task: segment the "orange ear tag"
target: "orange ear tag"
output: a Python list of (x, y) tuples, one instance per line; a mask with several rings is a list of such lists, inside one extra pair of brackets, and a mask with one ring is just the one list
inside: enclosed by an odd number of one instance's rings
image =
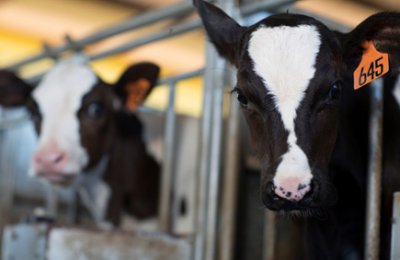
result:
[(150, 82), (144, 79), (140, 79), (136, 82), (135, 82), (128, 84), (125, 88), (127, 95), (126, 105), (131, 111), (135, 111), (139, 105), (143, 102), (148, 91), (150, 87)]
[(364, 52), (359, 65), (354, 72), (354, 89), (356, 90), (373, 81), (381, 77), (386, 74), (389, 70), (389, 55), (386, 53), (382, 53), (376, 50), (375, 46), (373, 41), (368, 41), (363, 44)]

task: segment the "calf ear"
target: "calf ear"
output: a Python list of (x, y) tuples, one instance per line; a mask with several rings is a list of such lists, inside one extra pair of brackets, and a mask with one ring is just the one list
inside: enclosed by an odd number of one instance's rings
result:
[(389, 54), (390, 67), (392, 71), (400, 69), (400, 13), (392, 12), (382, 12), (369, 17), (361, 23), (352, 31), (344, 35), (344, 42), (343, 46), (345, 55), (344, 57), (350, 71), (354, 71), (354, 70), (360, 61), (364, 48), (366, 42), (373, 41), (376, 49), (380, 52)]
[(20, 78), (14, 73), (9, 71), (4, 70), (0, 70), (0, 105), (5, 107), (9, 107), (18, 106), (24, 105), (29, 97), (33, 87), (31, 86)]
[(151, 91), (156, 84), (159, 76), (160, 69), (156, 64), (143, 62), (135, 64), (127, 68), (118, 81), (115, 85), (115, 90), (117, 94), (123, 101), (125, 106), (130, 110), (135, 111), (140, 104), (144, 102), (144, 101)]
[(231, 63), (236, 66), (238, 65), (238, 50), (240, 50), (240, 40), (242, 36), (244, 29), (239, 24), (220, 9), (213, 5), (206, 2), (202, 0), (194, 0), (193, 2), (195, 7), (196, 7), (204, 25), (206, 31), (211, 41), (214, 45), (221, 56), (225, 58)]

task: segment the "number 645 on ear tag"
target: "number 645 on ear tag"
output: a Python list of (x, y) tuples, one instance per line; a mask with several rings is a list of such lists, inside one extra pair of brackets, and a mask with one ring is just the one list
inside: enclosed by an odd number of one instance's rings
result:
[(374, 45), (374, 41), (368, 41), (363, 44), (364, 52), (360, 63), (354, 72), (354, 89), (356, 90), (373, 81), (381, 77), (386, 74), (389, 70), (389, 58), (388, 54), (377, 51)]

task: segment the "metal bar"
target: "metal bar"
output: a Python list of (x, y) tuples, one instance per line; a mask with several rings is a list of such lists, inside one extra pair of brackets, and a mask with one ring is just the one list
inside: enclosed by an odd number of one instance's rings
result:
[[(173, 27), (169, 30), (160, 32), (154, 34), (140, 39), (100, 53), (89, 56), (89, 60), (94, 60), (103, 58), (109, 56), (124, 52), (153, 42), (175, 36), (200, 28), (202, 24), (200, 20), (194, 20), (187, 23)], [(280, 8), (296, 1), (292, 0), (287, 0), (283, 1), (279, 0), (272, 1), (274, 2), (269, 1), (257, 2), (248, 6), (244, 6), (241, 11), (242, 11), (243, 15), (249, 15), (255, 12), (257, 12), (263, 9), (273, 9)]]
[(226, 62), (220, 58), (217, 61), (216, 69), (214, 72), (213, 89), (214, 87), (213, 96), (213, 113), (212, 124), (211, 149), (209, 153), (210, 159), (210, 163), (208, 187), (207, 215), (206, 246), (205, 259), (212, 260), (216, 258), (216, 248), (218, 232), (217, 233), (218, 218), (219, 186), (221, 171), (222, 138), (223, 120), (224, 83), (224, 70), (218, 69), (226, 66)]
[[(227, 125), (227, 130), (225, 138), (225, 159), (223, 176), (223, 180), (221, 214), (221, 234), (219, 246), (219, 259), (224, 260), (231, 260), (234, 256), (234, 246), (236, 229), (235, 228), (235, 224), (237, 205), (237, 199), (239, 179), (239, 167), (240, 169), (239, 160), (240, 154), (239, 150), (240, 134), (240, 107), (236, 102), (236, 98), (232, 94), (230, 101), (230, 108)], [(236, 73), (230, 73), (230, 86), (236, 81)]]
[[(163, 9), (136, 16), (132, 19), (118, 24), (105, 30), (94, 33), (82, 39), (73, 41), (73, 43), (69, 42), (53, 48), (49, 48), (38, 54), (31, 57), (8, 66), (8, 70), (15, 70), (24, 65), (46, 58), (50, 58), (58, 55), (63, 52), (75, 49), (78, 45), (81, 49), (88, 45), (119, 34), (165, 19), (185, 14), (193, 11), (192, 3), (184, 1), (182, 3)], [(174, 32), (166, 31), (158, 33), (154, 36), (144, 37), (142, 41), (138, 41), (134, 43), (128, 44), (118, 47), (116, 53), (110, 50), (91, 56), (92, 60), (103, 58), (110, 55), (123, 52), (148, 43), (162, 39), (162, 34), (171, 37), (201, 27), (201, 21), (197, 20), (189, 23), (194, 27), (186, 26), (180, 26), (176, 28)], [(248, 15), (263, 10), (270, 10), (277, 9), (295, 2), (294, 0), (287, 0), (283, 1), (275, 0), (271, 2), (267, 1), (259, 2), (242, 7), (241, 13), (244, 15)]]
[(166, 118), (164, 140), (164, 158), (162, 170), (162, 177), (160, 197), (159, 212), (159, 225), (161, 230), (168, 233), (172, 232), (171, 209), (171, 197), (172, 187), (175, 179), (174, 168), (175, 139), (176, 118), (175, 109), (175, 82), (171, 82), (169, 88), (169, 100), (167, 109), (166, 114)]
[(54, 48), (48, 50), (24, 60), (18, 62), (8, 67), (10, 70), (14, 70), (21, 66), (49, 57), (49, 54), (56, 55), (62, 52), (69, 50), (74, 47), (79, 46), (84, 47), (88, 45), (119, 34), (166, 19), (176, 17), (187, 13), (193, 11), (192, 2), (184, 1), (180, 3), (160, 10), (159, 10), (146, 13), (142, 15), (138, 15), (131, 19), (127, 21), (123, 22), (104, 30), (96, 32), (82, 39), (74, 41), (73, 46), (69, 43), (64, 44)]
[(367, 187), (367, 211), (366, 230), (365, 253), (365, 258), (369, 260), (379, 260), (380, 224), (381, 187), (382, 161), (382, 130), (383, 108), (383, 79), (378, 79), (371, 84), (371, 113), (369, 130), (370, 128), (369, 138), (370, 142), (369, 147), (369, 161)]
[(207, 188), (209, 168), (209, 151), (211, 143), (212, 108), (213, 92), (213, 85), (212, 76), (214, 72), (214, 66), (217, 55), (216, 51), (212, 48), (211, 43), (206, 43), (206, 64), (204, 78), (203, 110), (200, 134), (199, 154), (200, 156), (198, 178), (197, 182), (198, 186), (196, 193), (196, 199), (197, 203), (196, 208), (197, 210), (195, 226), (196, 233), (194, 250), (194, 254), (193, 258), (196, 260), (203, 260), (204, 256), (205, 235), (207, 210)]
[(276, 227), (277, 217), (275, 212), (268, 210), (267, 209), (265, 213), (264, 224), (264, 232), (263, 241), (264, 241), (263, 245), (265, 245), (263, 248), (263, 260), (275, 260), (275, 251), (276, 231)]
[(181, 74), (174, 76), (169, 77), (161, 79), (157, 84), (158, 85), (170, 84), (172, 82), (176, 82), (200, 76), (204, 73), (204, 69), (201, 69), (197, 70)]
[[(200, 20), (196, 20), (186, 24), (177, 26), (170, 30), (156, 33), (147, 37), (144, 37), (138, 40), (122, 45), (118, 47), (95, 54), (87, 56), (88, 60), (92, 60), (90, 61), (101, 59), (110, 56), (125, 52), (156, 41), (179, 35), (180, 34), (190, 31), (200, 26)], [(29, 80), (30, 83), (35, 83), (39, 82), (42, 77), (43, 77), (44, 73), (31, 77)], [(186, 75), (183, 75), (184, 77), (189, 78), (196, 75), (194, 74), (199, 73), (203, 70), (197, 70)], [(169, 84), (170, 81), (175, 79), (171, 78), (163, 80), (163, 82)], [(184, 79), (183, 77), (179, 79)]]
[(107, 57), (113, 55), (125, 52), (138, 47), (157, 41), (182, 34), (193, 30), (200, 27), (201, 23), (200, 20), (195, 20), (171, 28), (170, 30), (166, 30), (152, 34), (152, 35), (139, 39), (109, 50), (92, 55), (88, 56), (89, 60), (95, 60)]
[[(13, 167), (9, 163), (10, 159), (17, 154), (16, 147), (18, 144), (14, 138), (13, 145), (11, 145), (6, 141), (7, 133), (8, 132), (13, 130), (11, 129), (4, 128), (0, 126), (0, 213), (0, 235), (3, 231), (3, 229), (7, 224), (10, 221), (11, 211), (13, 204), (15, 188), (16, 175), (13, 171)], [(13, 117), (7, 121), (7, 113), (10, 113), (5, 109), (0, 107), (0, 125), (13, 121), (13, 119), (18, 120), (20, 119)]]
[(57, 217), (58, 205), (58, 188), (51, 184), (47, 182), (43, 182), (46, 190), (45, 200), (46, 210), (46, 215), (52, 217), (52, 218), (56, 218)]
[[(209, 154), (209, 164), (210, 164), (208, 184), (208, 190), (206, 224), (205, 251), (205, 255), (204, 259), (212, 260), (217, 258), (217, 242), (219, 238), (218, 235), (221, 232), (217, 232), (219, 223), (218, 212), (219, 206), (220, 186), (219, 184), (221, 176), (222, 142), (223, 118), (224, 93), (225, 81), (225, 71), (227, 67), (226, 61), (219, 57), (212, 63), (215, 64), (212, 78), (213, 94), (212, 107), (213, 111), (212, 120), (211, 144)], [(218, 0), (218, 2), (228, 14), (232, 14), (234, 7), (234, 1), (230, 0), (226, 0), (224, 1)]]
[(391, 260), (396, 260), (400, 259), (400, 207), (400, 192), (395, 192), (393, 195), (393, 203), (392, 224), (391, 245)]
[(257, 1), (251, 4), (246, 5), (240, 8), (240, 12), (243, 16), (247, 16), (257, 12), (264, 11), (272, 11), (272, 10), (281, 8), (285, 6), (290, 5), (296, 2), (296, 0), (267, 0), (269, 1), (263, 0), (265, 1)]

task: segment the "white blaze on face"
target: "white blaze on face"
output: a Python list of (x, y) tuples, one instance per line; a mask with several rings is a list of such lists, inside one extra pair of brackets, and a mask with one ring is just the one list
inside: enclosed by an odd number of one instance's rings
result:
[[(89, 67), (81, 63), (70, 60), (59, 63), (46, 74), (41, 82), (35, 89), (33, 93), (33, 97), (40, 109), (42, 117), (41, 131), (39, 137), (39, 142), (37, 150), (45, 149), (47, 147), (55, 146), (65, 151), (68, 159), (63, 171), (64, 174), (78, 174), (88, 162), (88, 154), (82, 146), (80, 141), (79, 124), (77, 113), (81, 105), (83, 96), (90, 91), (97, 81), (97, 77)], [(33, 175), (38, 174), (33, 170), (32, 162), (30, 172)]]
[(306, 156), (302, 150), (297, 144), (297, 137), (295, 131), (294, 123), (296, 118), (296, 111), (304, 97), (307, 88), (315, 73), (315, 65), (321, 42), (319, 33), (315, 26), (305, 25), (301, 25), (294, 27), (285, 26), (273, 27), (261, 27), (252, 33), (249, 43), (249, 47), (248, 52), (254, 64), (254, 70), (256, 74), (262, 78), (264, 84), (268, 91), (273, 97), (276, 108), (280, 114), (285, 128), (288, 132), (288, 143), (289, 149), (282, 157), (274, 178), (274, 183), (278, 191), (280, 187), (290, 192), (292, 199), (296, 200), (295, 196), (301, 198), (308, 189), (312, 176), (311, 170)]

